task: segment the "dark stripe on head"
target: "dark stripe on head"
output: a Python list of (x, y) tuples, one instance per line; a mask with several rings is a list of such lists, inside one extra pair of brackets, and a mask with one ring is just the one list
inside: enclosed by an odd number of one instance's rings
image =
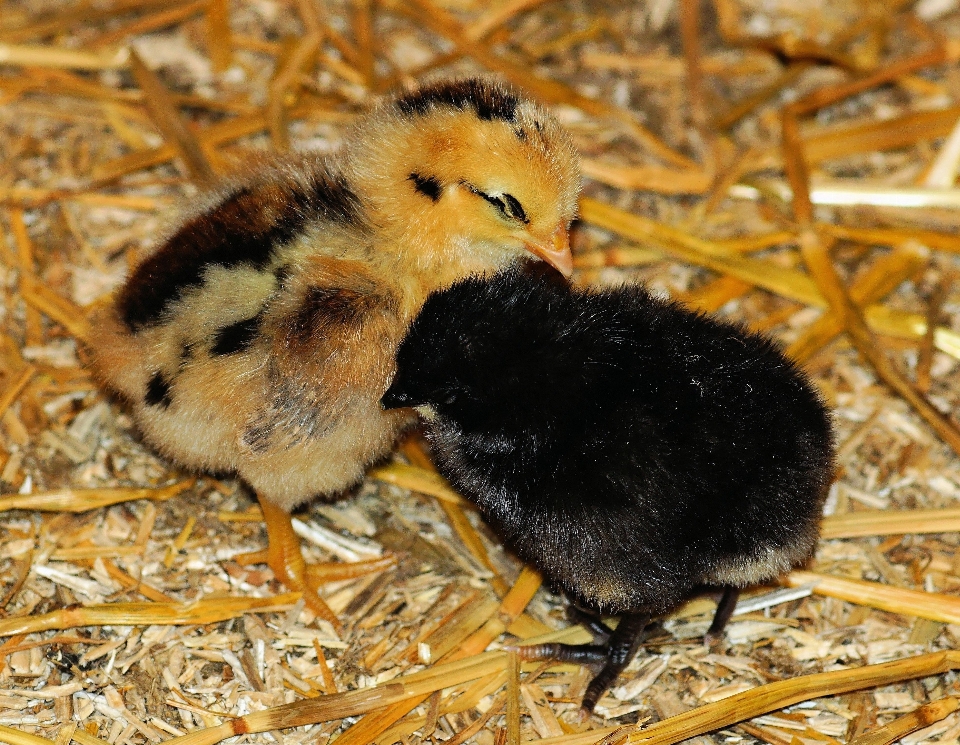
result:
[(170, 395), (170, 383), (163, 376), (160, 372), (156, 372), (151, 378), (147, 385), (147, 389), (144, 399), (145, 403), (152, 406), (158, 406), (162, 408), (168, 408), (172, 401)]
[(356, 225), (362, 221), (362, 210), (359, 199), (341, 178), (334, 179), (321, 172), (307, 189), (296, 183), (272, 184), (242, 188), (217, 206), (188, 222), (158, 250), (139, 265), (120, 293), (118, 306), (125, 323), (132, 332), (159, 322), (164, 311), (181, 297), (187, 289), (202, 285), (207, 268), (214, 265), (230, 268), (243, 265), (262, 270), (272, 261), (275, 249), (291, 241), (308, 222), (324, 220), (343, 225)]
[(433, 109), (447, 107), (459, 110), (473, 109), (480, 120), (500, 120), (508, 122), (514, 121), (519, 100), (517, 96), (500, 86), (478, 79), (469, 79), (454, 81), (442, 81), (425, 87), (397, 99), (395, 106), (405, 116), (423, 116)]
[(217, 330), (214, 337), (214, 342), (211, 348), (211, 353), (215, 355), (227, 355), (245, 351), (250, 347), (259, 329), (262, 318), (262, 313), (253, 317), (233, 323)]
[(413, 181), (416, 190), (422, 194), (428, 197), (435, 202), (440, 199), (442, 191), (442, 186), (439, 180), (432, 176), (423, 176), (417, 173), (411, 173), (408, 179)]

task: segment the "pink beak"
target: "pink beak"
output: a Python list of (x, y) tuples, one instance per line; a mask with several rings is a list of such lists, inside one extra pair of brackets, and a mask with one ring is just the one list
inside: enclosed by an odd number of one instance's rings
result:
[(573, 269), (573, 260), (569, 240), (569, 233), (566, 226), (561, 223), (551, 235), (549, 243), (528, 241), (525, 244), (526, 249), (555, 268), (565, 277), (571, 276)]

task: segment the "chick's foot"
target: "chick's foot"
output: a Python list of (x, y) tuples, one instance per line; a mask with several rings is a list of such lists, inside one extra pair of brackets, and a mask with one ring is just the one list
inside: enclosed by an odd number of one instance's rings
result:
[(632, 660), (645, 636), (645, 631), (650, 619), (649, 614), (627, 614), (622, 617), (618, 626), (610, 635), (609, 642), (604, 645), (591, 644), (577, 645), (550, 643), (516, 648), (520, 659), (526, 661), (554, 660), (574, 664), (603, 664), (600, 672), (593, 678), (588, 686), (581, 705), (581, 717), (585, 718), (590, 715), (600, 698)]
[(294, 532), (290, 514), (264, 498), (258, 495), (268, 533), (268, 548), (266, 552), (266, 562), (280, 581), (292, 590), (302, 592), (307, 606), (321, 618), (330, 622), (338, 633), (342, 630), (342, 624), (308, 579), (307, 566), (301, 551), (299, 538)]

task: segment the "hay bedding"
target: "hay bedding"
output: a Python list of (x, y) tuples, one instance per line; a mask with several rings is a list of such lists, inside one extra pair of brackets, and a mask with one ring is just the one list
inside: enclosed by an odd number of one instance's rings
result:
[[(635, 3), (438, 0), (312, 4), (277, 0), (79, 3), (3, 2), (0, 20), (0, 217), (5, 231), (0, 246), (0, 474), (5, 512), (0, 523), (0, 740), (13, 743), (213, 743), (235, 734), (249, 742), (673, 742), (686, 738), (725, 743), (957, 742), (960, 590), (960, 437), (951, 418), (960, 397), (960, 292), (956, 280), (958, 67), (959, 14), (955, 0), (902, 3), (716, 1)], [(669, 619), (584, 725), (574, 716), (587, 674), (569, 667), (518, 668), (503, 643), (550, 634), (576, 642), (586, 635), (563, 620), (563, 603), (506, 554), (467, 505), (435, 478), (415, 441), (344, 502), (312, 505), (300, 515), (310, 561), (329, 563), (325, 596), (348, 628), (340, 640), (258, 565), (242, 566), (233, 557), (265, 544), (252, 496), (233, 480), (179, 473), (139, 443), (130, 418), (97, 391), (83, 365), (84, 318), (152, 244), (167, 211), (206, 180), (264, 148), (334, 149), (345, 126), (375, 95), (428, 73), (492, 70), (521, 81), (561, 115), (581, 146), (588, 178), (575, 243), (580, 282), (633, 280), (776, 335), (805, 364), (835, 407), (841, 465), (815, 563), (775, 586), (748, 595), (720, 650), (701, 646), (713, 601), (699, 598)]]

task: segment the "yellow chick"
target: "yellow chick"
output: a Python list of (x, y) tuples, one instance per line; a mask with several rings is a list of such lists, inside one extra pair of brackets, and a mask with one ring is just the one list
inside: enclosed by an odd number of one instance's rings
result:
[(304, 592), (311, 609), (337, 625), (337, 620), (312, 586), (289, 512), (314, 496), (338, 494), (360, 480), (367, 466), (386, 455), (409, 418), (405, 412), (383, 411), (379, 402), (393, 373), (395, 351), (426, 296), (468, 275), (487, 274), (523, 258), (538, 257), (568, 276), (572, 267), (568, 236), (580, 185), (578, 158), (568, 135), (546, 110), (501, 83), (483, 79), (438, 81), (385, 102), (357, 123), (342, 149), (332, 157), (308, 154), (283, 158), (198, 198), (155, 252), (138, 266), (112, 304), (96, 320), (92, 348), (94, 367), (104, 382), (127, 400), (146, 439), (164, 455), (190, 468), (237, 473), (255, 490), (266, 518), (269, 543), (266, 561), (285, 585)]

